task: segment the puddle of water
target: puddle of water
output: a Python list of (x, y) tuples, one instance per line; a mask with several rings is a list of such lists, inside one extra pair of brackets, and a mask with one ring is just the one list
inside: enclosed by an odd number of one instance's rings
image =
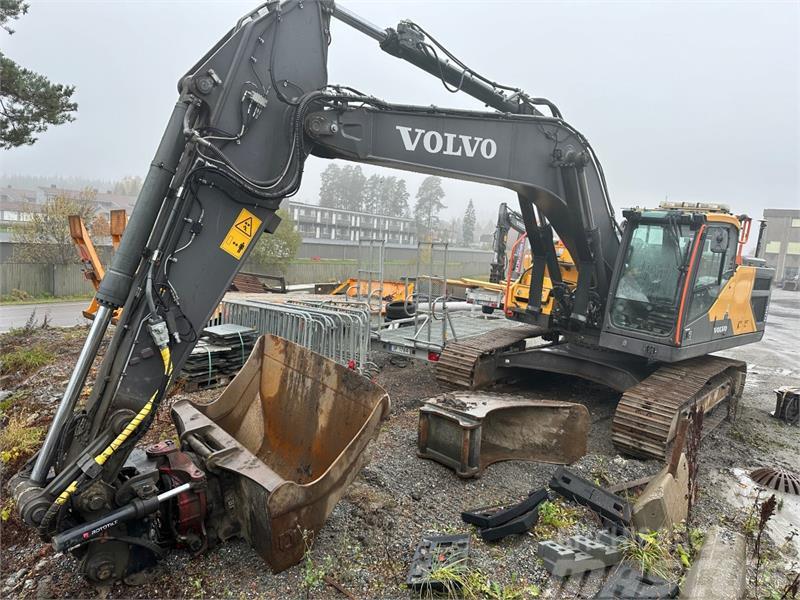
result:
[(793, 536), (790, 543), (793, 548), (795, 556), (800, 556), (800, 496), (785, 493), (765, 488), (752, 481), (749, 476), (749, 472), (739, 468), (735, 468), (730, 471), (719, 471), (720, 476), (731, 484), (725, 488), (726, 498), (735, 506), (748, 510), (753, 506), (757, 493), (761, 491), (760, 502), (765, 500), (774, 493), (781, 508), (770, 520), (765, 531), (776, 545), (780, 547), (785, 546), (788, 537)]

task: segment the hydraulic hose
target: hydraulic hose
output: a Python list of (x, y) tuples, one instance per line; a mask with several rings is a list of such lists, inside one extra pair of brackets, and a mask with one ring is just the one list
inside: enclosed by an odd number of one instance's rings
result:
[[(125, 443), (152, 411), (155, 402), (161, 391), (160, 387), (152, 395), (147, 402), (108, 446), (93, 459), (98, 467), (102, 467), (114, 453)], [(91, 478), (85, 471), (64, 489), (56, 498), (45, 514), (39, 527), (39, 531), (44, 535), (48, 535), (50, 526), (62, 508), (76, 491)], [(164, 366), (164, 372), (165, 382), (172, 375), (173, 368), (169, 346), (160, 348), (160, 352)]]

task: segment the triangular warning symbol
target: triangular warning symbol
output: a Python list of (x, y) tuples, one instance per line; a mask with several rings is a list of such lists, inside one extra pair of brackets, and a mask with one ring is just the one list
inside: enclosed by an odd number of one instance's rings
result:
[(235, 224), (235, 228), (243, 233), (248, 237), (252, 237), (252, 217), (248, 217)]

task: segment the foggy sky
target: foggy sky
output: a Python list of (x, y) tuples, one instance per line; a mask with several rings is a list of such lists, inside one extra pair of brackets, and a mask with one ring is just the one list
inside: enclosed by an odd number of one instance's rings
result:
[[(589, 138), (605, 169), (613, 202), (617, 209), (654, 204), (664, 199), (728, 202), (734, 212), (760, 217), (763, 207), (798, 207), (800, 111), (800, 3), (581, 2), (351, 1), (342, 4), (381, 27), (395, 26), (400, 19), (412, 19), (433, 34), (463, 61), (486, 76), (556, 102), (567, 120)], [(74, 175), (106, 179), (145, 173), (177, 96), (176, 83), (185, 71), (256, 2), (184, 0), (158, 1), (32, 1), (28, 15), (12, 25), (17, 31), (12, 37), (0, 32), (4, 52), (23, 66), (47, 75), (55, 82), (76, 84), (77, 121), (46, 131), (35, 145), (2, 152), (0, 170), (3, 174)], [(381, 51), (376, 42), (333, 20), (328, 79), (394, 102), (481, 109), (480, 103), (466, 95), (448, 93), (437, 79)], [(494, 215), (499, 201), (516, 202), (511, 191), (448, 179), (445, 184), (447, 215), (461, 214), (469, 198), (474, 199), (481, 222)], [(298, 200), (316, 201), (320, 174), (329, 161), (310, 158)], [(408, 179), (412, 199), (422, 175), (393, 172)], [(388, 170), (364, 166), (365, 174)]]

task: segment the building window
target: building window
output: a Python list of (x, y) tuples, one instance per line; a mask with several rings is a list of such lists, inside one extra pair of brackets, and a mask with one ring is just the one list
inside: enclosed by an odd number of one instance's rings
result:
[(786, 254), (790, 255), (800, 255), (800, 242), (788, 242)]
[(796, 227), (800, 228), (800, 218), (792, 218), (791, 223), (791, 227)]
[(765, 252), (771, 254), (776, 254), (780, 253), (781, 245), (780, 241), (771, 241), (767, 243)]

